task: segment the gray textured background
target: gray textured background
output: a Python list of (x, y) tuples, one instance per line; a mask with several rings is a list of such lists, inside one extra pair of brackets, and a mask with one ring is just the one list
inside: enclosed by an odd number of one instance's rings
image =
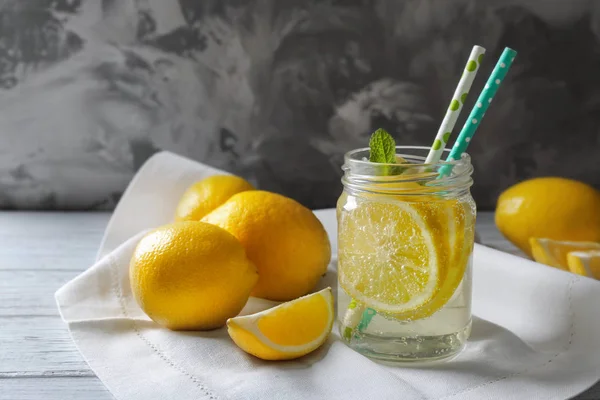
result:
[(312, 207), (332, 206), (340, 192), (341, 156), (346, 150), (367, 145), (370, 132), (381, 126), (393, 133), (399, 144), (430, 144), (473, 44), (487, 47), (486, 63), (473, 88), (479, 90), (504, 46), (511, 46), (520, 53), (470, 148), (476, 169), (474, 195), (481, 209), (492, 209), (499, 191), (522, 178), (545, 175), (564, 175), (600, 186), (600, 1), (578, 0), (203, 0), (0, 0), (0, 208), (47, 208), (92, 209), (112, 207), (137, 168), (154, 152), (167, 149), (244, 176), (262, 188), (285, 193)]

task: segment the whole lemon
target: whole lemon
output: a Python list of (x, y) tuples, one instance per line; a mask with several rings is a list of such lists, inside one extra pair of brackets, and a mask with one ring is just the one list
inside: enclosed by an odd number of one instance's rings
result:
[(279, 301), (287, 301), (305, 295), (311, 290), (326, 271), (331, 255), (330, 243), (324, 227), (311, 211), (292, 199), (277, 194), (264, 191), (246, 191), (233, 196), (222, 205), (203, 218), (203, 221), (213, 224), (225, 229), (236, 237), (245, 248), (248, 256), (258, 268), (259, 280), (252, 293), (253, 296)]
[(568, 179), (552, 177), (527, 180), (510, 187), (500, 195), (497, 205), (495, 219), (497, 227), (505, 237), (527, 254), (531, 256), (529, 237), (546, 238), (557, 240), (582, 241), (589, 241), (596, 242), (600, 241), (600, 192), (584, 183)]
[(159, 324), (173, 330), (207, 330), (223, 326), (228, 318), (236, 316), (244, 306), (258, 278), (256, 267), (246, 256), (245, 250), (236, 238), (224, 230), (216, 226), (200, 222), (180, 222), (161, 227), (145, 235), (137, 245), (130, 262), (130, 279), (132, 292), (139, 305), (148, 316)]
[(183, 195), (178, 204), (176, 210), (175, 221), (198, 221), (207, 214), (222, 204), (232, 196), (243, 191), (254, 190), (254, 187), (248, 182), (242, 178), (231, 175), (214, 175), (197, 182), (190, 186)]

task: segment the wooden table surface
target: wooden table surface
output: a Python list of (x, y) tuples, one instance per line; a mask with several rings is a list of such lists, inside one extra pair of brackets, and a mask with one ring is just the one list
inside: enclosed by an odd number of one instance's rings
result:
[[(110, 213), (56, 213), (0, 212), (0, 400), (63, 400), (67, 399), (108, 400), (113, 398), (87, 365), (71, 340), (66, 326), (59, 317), (53, 294), (60, 287), (92, 264)], [(494, 226), (492, 213), (479, 213), (477, 227), (482, 243), (501, 250), (518, 253), (514, 247), (503, 239)], [(600, 400), (600, 383), (575, 399), (581, 400)]]

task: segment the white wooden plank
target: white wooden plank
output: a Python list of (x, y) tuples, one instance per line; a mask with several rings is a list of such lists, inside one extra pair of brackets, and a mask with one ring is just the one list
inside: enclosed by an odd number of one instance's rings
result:
[[(43, 270), (25, 269), (23, 270), (0, 270), (0, 317), (7, 316), (36, 316), (45, 315), (58, 317), (58, 312), (54, 298), (55, 291), (67, 282), (78, 275), (78, 271), (72, 270)], [(80, 264), (81, 271), (92, 264), (83, 260)]]
[[(21, 382), (19, 387), (32, 388), (31, 382), (47, 383), (50, 377), (93, 377), (93, 374), (77, 350), (59, 316), (54, 299), (54, 292), (65, 283), (92, 264), (110, 213), (33, 213), (5, 212), (0, 214), (0, 360), (0, 385), (4, 389), (9, 378), (18, 379), (45, 378), (39, 381), (33, 380)], [(46, 398), (37, 395), (31, 390), (31, 398)], [(66, 398), (69, 396), (57, 394), (55, 398)]]
[(80, 400), (114, 400), (114, 398), (103, 385), (99, 379), (95, 377), (49, 377), (33, 378), (8, 379), (0, 379), (0, 400), (58, 400), (75, 399)]
[(52, 316), (32, 317), (28, 316), (0, 317), (0, 377), (51, 376), (94, 376), (91, 372), (71, 339), (66, 326), (58, 316)]
[(68, 213), (0, 212), (0, 270), (29, 270), (33, 271), (55, 269), (68, 269), (76, 271), (80, 271), (87, 267), (94, 259), (110, 214), (106, 213)]

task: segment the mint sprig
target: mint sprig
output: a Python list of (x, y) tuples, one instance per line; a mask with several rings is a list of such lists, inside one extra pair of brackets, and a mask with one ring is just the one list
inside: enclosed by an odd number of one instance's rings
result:
[[(396, 144), (394, 138), (386, 130), (379, 128), (371, 136), (369, 144), (370, 152), (369, 161), (374, 163), (397, 164), (398, 160), (396, 158)], [(382, 170), (382, 175), (386, 176), (403, 174), (401, 173), (406, 169), (399, 166), (384, 166)]]
[(371, 136), (369, 144), (370, 152), (369, 161), (371, 162), (392, 164), (396, 162), (395, 145), (396, 147), (395, 141), (391, 135), (385, 130), (380, 128), (375, 131)]

